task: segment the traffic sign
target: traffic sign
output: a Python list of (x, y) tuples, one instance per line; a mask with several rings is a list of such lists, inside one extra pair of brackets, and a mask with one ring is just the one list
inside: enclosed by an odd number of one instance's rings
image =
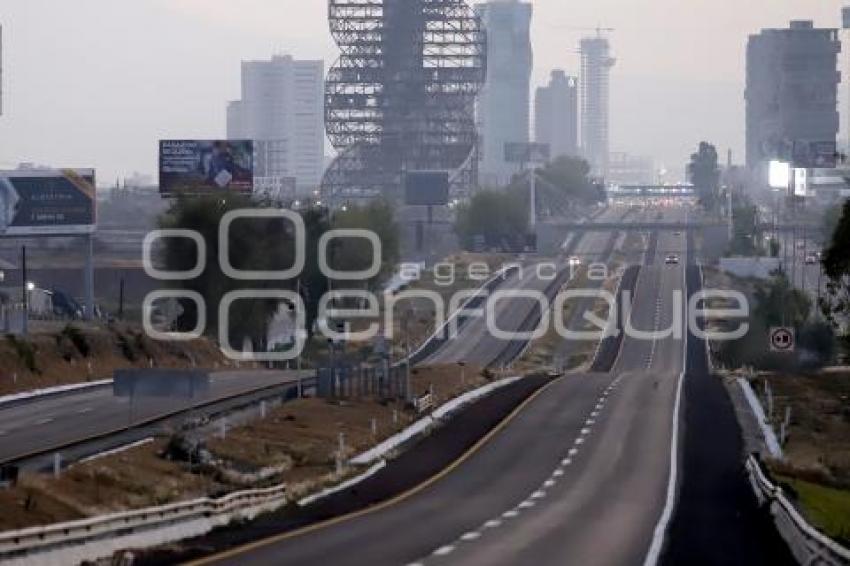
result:
[(780, 327), (770, 328), (770, 348), (772, 352), (789, 353), (794, 351), (795, 347), (795, 332), (793, 328)]

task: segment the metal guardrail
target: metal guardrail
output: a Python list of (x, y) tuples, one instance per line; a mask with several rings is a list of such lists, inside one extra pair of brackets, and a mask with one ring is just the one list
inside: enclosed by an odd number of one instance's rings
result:
[(751, 485), (760, 504), (767, 507), (772, 515), (777, 529), (799, 563), (807, 565), (843, 566), (850, 564), (850, 549), (845, 548), (810, 525), (789, 500), (784, 496), (783, 489), (769, 480), (757, 458), (751, 455), (745, 463)]
[[(140, 533), (200, 519), (220, 519), (229, 520), (233, 514), (250, 511), (258, 506), (284, 504), (286, 500), (286, 485), (282, 484), (274, 487), (236, 492), (216, 499), (206, 498), (67, 522), (0, 533), (0, 561), (54, 551), (61, 551), (73, 545), (81, 545), (95, 540)], [(178, 532), (173, 539), (183, 538)]]

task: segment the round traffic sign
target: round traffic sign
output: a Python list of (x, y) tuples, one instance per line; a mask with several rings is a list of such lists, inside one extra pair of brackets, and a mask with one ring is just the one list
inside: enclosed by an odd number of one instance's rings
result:
[(776, 328), (771, 330), (770, 341), (772, 349), (778, 352), (789, 352), (794, 350), (794, 333), (792, 329), (784, 328)]

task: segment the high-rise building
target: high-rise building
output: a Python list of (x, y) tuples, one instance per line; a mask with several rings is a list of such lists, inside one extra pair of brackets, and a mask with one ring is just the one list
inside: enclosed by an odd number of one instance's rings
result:
[(289, 56), (274, 56), (270, 61), (247, 61), (242, 63), (242, 99), (229, 103), (227, 111), (227, 134), (229, 139), (250, 139), (255, 141), (255, 185), (273, 187), (286, 186), (284, 179), (294, 179), (299, 191), (316, 189), (320, 184), (324, 168), (324, 64), (321, 60), (308, 61), (296, 60)]
[(486, 184), (500, 184), (508, 182), (513, 174), (517, 173), (517, 165), (505, 162), (505, 145), (509, 143), (526, 143), (530, 141), (531, 83), (533, 56), (530, 35), (532, 5), (518, 0), (492, 0), (477, 6), (488, 36), (488, 68), (487, 77), (479, 99), (478, 112), (479, 130), (482, 138), (481, 163), (482, 182)]
[(841, 48), (837, 29), (815, 29), (812, 21), (792, 21), (788, 29), (764, 29), (760, 34), (750, 36), (747, 49), (746, 120), (747, 165), (754, 170), (766, 169), (767, 162), (773, 159), (791, 159), (801, 146), (806, 147), (812, 144), (834, 144), (839, 130), (839, 116), (837, 104), (840, 75), (838, 68), (838, 58)]
[(615, 59), (611, 57), (609, 41), (605, 38), (598, 35), (582, 39), (580, 43), (581, 65), (580, 87), (581, 91), (581, 142), (583, 154), (592, 167), (593, 174), (606, 178), (608, 171), (610, 144), (610, 72), (615, 63)]
[(576, 78), (568, 75), (562, 70), (553, 70), (548, 86), (537, 88), (535, 103), (535, 142), (550, 144), (550, 153), (552, 157), (566, 156), (575, 156), (579, 155), (578, 146), (578, 87)]

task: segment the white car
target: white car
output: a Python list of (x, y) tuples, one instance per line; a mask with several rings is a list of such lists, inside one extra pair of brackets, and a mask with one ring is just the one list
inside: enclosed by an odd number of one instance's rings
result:
[(671, 254), (666, 256), (665, 260), (665, 264), (670, 265), (678, 265), (680, 261), (679, 256), (674, 254)]

